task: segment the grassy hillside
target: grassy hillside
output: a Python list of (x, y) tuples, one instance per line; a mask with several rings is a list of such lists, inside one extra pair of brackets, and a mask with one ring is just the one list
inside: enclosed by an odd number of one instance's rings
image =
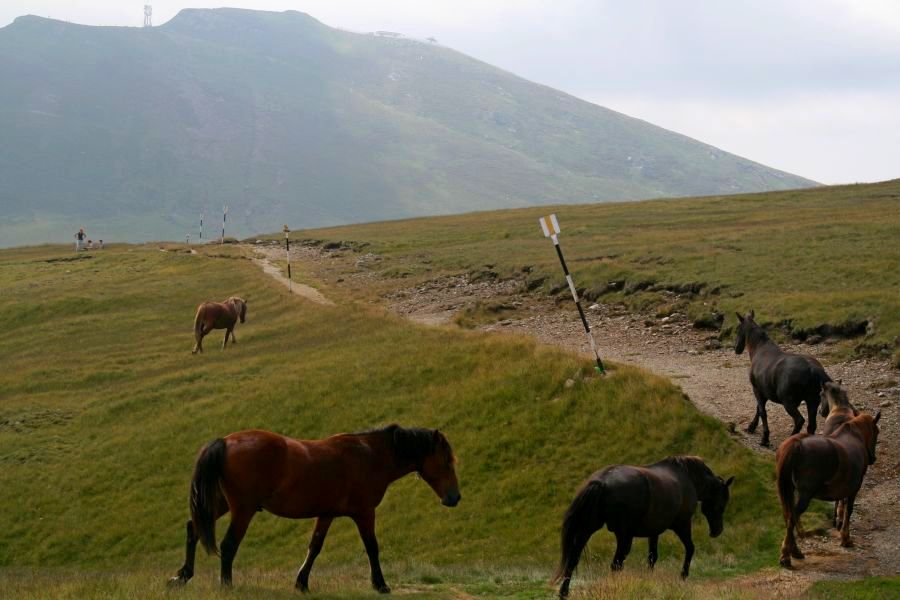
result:
[[(381, 274), (380, 280), (348, 280), (344, 285), (358, 285), (351, 293), (374, 295), (447, 274), (470, 273), (476, 277), (519, 278), (545, 293), (564, 284), (552, 243), (542, 236), (537, 217), (556, 211), (562, 228), (561, 243), (577, 285), (582, 286), (587, 297), (665, 311), (682, 310), (697, 319), (723, 317), (725, 334), (735, 322), (734, 312), (755, 309), (760, 322), (778, 325), (798, 338), (830, 331), (853, 336), (851, 345), (867, 352), (893, 351), (900, 338), (900, 245), (900, 179), (881, 183), (762, 194), (580, 206), (565, 205), (305, 231), (296, 235), (329, 242), (352, 241), (348, 246), (378, 254), (382, 259), (364, 266)], [(357, 270), (356, 253), (344, 250), (326, 266), (329, 278)]]
[(809, 180), (771, 169), (685, 137), (530, 82), (439, 45), (335, 30), (304, 14), (221, 9), (185, 10), (166, 25), (149, 29), (83, 26), (29, 16), (0, 30), (0, 173), (0, 245), (9, 246), (70, 238), (74, 224), (105, 240), (183, 239), (188, 231), (197, 236), (197, 213), (205, 211), (210, 232), (223, 204), (231, 205), (231, 230), (242, 235), (271, 230), (287, 220), (322, 225), (558, 202), (601, 201), (792, 188), (813, 185)]
[[(393, 485), (378, 512), (382, 559), (389, 584), (420, 597), (451, 597), (464, 592), (483, 597), (542, 597), (556, 563), (560, 517), (580, 482), (595, 469), (612, 462), (645, 463), (673, 453), (702, 454), (718, 473), (737, 476), (722, 538), (710, 541), (699, 516), (696, 523), (697, 553), (692, 572), (699, 582), (775, 563), (781, 520), (771, 482), (772, 466), (731, 440), (721, 423), (699, 414), (670, 382), (633, 368), (618, 368), (608, 379), (594, 380), (584, 359), (537, 346), (532, 340), (423, 328), (351, 305), (323, 308), (290, 296), (232, 248), (204, 248), (198, 256), (144, 246), (115, 246), (75, 258), (67, 248), (41, 247), (0, 251), (0, 303), (5, 325), (0, 347), (5, 363), (0, 384), (0, 587), (26, 597), (61, 597), (158, 595), (165, 578), (181, 564), (188, 484), (196, 451), (206, 441), (234, 430), (259, 426), (306, 439), (396, 422), (442, 428), (457, 451), (463, 501), (457, 509), (444, 509), (425, 484), (410, 476)], [(312, 526), (263, 514), (256, 516), (236, 561), (238, 597), (288, 595)], [(365, 556), (352, 523), (344, 519), (335, 523), (311, 582), (319, 591), (368, 595)], [(191, 356), (191, 321), (196, 303), (240, 293), (249, 300), (248, 321), (237, 329), (238, 344), (222, 353), (211, 338), (204, 356)], [(605, 571), (612, 549), (610, 534), (594, 539), (585, 579)], [(672, 577), (683, 555), (673, 534), (662, 537), (659, 577)], [(213, 560), (200, 556), (197, 588), (184, 597), (209, 594), (217, 567)], [(626, 570), (642, 575), (644, 547), (639, 541)]]

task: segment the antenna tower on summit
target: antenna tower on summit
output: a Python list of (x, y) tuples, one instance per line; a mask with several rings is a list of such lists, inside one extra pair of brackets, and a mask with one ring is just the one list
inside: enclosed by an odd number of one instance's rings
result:
[(149, 5), (144, 5), (144, 16), (143, 27), (152, 27), (152, 6), (148, 4)]

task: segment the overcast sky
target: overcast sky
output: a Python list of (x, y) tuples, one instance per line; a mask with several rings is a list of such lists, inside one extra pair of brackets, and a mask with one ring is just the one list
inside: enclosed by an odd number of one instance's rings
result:
[[(270, 10), (296, 9), (308, 13), (331, 26), (359, 31), (392, 30), (419, 37), (433, 36), (443, 44), (537, 82), (555, 87), (587, 100), (651, 122), (762, 163), (826, 183), (875, 181), (900, 177), (900, 0), (763, 0), (747, 1), (627, 0), (507, 0), (224, 0), (152, 0), (154, 24), (162, 24), (184, 7), (236, 6)], [(22, 14), (34, 14), (87, 24), (140, 26), (144, 0), (0, 0), (0, 27)]]

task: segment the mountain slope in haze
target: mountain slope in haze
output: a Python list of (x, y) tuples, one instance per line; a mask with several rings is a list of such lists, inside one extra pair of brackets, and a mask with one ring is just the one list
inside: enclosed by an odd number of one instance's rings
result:
[(299, 12), (272, 13), (233, 9), (189, 10), (156, 28), (93, 27), (23, 16), (0, 32), (0, 245), (31, 243), (70, 234), (78, 224), (107, 239), (181, 238), (195, 229), (198, 212), (206, 212), (208, 222), (228, 203), (230, 231), (241, 235), (272, 229), (285, 222), (304, 227), (535, 204), (746, 192), (810, 186), (813, 182), (754, 163), (696, 141), (525, 80), (441, 46), (408, 39), (350, 33), (330, 28)]

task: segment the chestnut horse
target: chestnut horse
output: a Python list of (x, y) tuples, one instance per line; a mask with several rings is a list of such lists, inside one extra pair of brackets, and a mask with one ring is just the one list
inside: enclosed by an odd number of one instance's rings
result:
[(746, 346), (750, 355), (751, 365), (749, 377), (756, 400), (756, 414), (747, 428), (747, 433), (754, 433), (761, 418), (763, 426), (762, 446), (768, 446), (770, 434), (766, 409), (767, 400), (782, 405), (794, 421), (793, 436), (801, 430), (804, 420), (798, 409), (801, 403), (806, 402), (809, 419), (807, 433), (814, 434), (816, 430), (816, 412), (820, 399), (819, 395), (823, 384), (831, 379), (817, 360), (807, 355), (785, 352), (770, 340), (764, 329), (754, 322), (755, 313), (751, 310), (746, 316), (737, 315), (739, 322), (734, 353), (741, 354)]
[(860, 489), (869, 465), (874, 464), (880, 411), (874, 416), (864, 413), (842, 424), (830, 436), (799, 434), (791, 436), (780, 446), (776, 455), (776, 474), (777, 488), (787, 529), (781, 550), (780, 564), (785, 567), (791, 567), (791, 558), (803, 559), (803, 555), (797, 544), (794, 532), (798, 520), (813, 498), (844, 502), (841, 530), (841, 545), (847, 547), (852, 546), (849, 531), (849, 523), (855, 499)]
[[(827, 417), (823, 427), (823, 435), (830, 435), (844, 423), (859, 415), (859, 411), (850, 403), (847, 393), (841, 386), (842, 381), (838, 380), (836, 384), (832, 382), (826, 382), (823, 386), (821, 394), (821, 401), (820, 416)], [(840, 530), (843, 518), (844, 500), (838, 500), (834, 502), (833, 526)], [(802, 532), (798, 520), (798, 531)]]
[(317, 518), (306, 558), (297, 575), (295, 588), (307, 592), (310, 572), (334, 517), (348, 516), (355, 521), (370, 561), (372, 586), (381, 593), (389, 592), (380, 567), (378, 545), (375, 534), (375, 510), (392, 482), (412, 472), (418, 473), (438, 495), (445, 506), (455, 507), (461, 498), (455, 471), (455, 456), (445, 436), (437, 430), (401, 427), (395, 424), (381, 429), (352, 434), (338, 434), (323, 440), (297, 440), (266, 431), (252, 430), (237, 432), (211, 442), (202, 449), (197, 459), (190, 491), (190, 519), (187, 523), (186, 560), (169, 585), (183, 585), (193, 577), (196, 545), (199, 540), (208, 552), (216, 554), (215, 521), (229, 511), (232, 519), (221, 545), (221, 584), (230, 586), (232, 579), (232, 563), (250, 522), (257, 511), (266, 510), (276, 515), (292, 519)]
[(225, 350), (230, 334), (232, 343), (237, 343), (233, 331), (238, 319), (244, 324), (246, 313), (246, 301), (238, 297), (230, 297), (224, 302), (205, 302), (199, 305), (195, 317), (194, 325), (195, 345), (191, 353), (203, 352), (202, 343), (203, 338), (214, 329), (227, 329), (223, 342), (222, 349)]
[(710, 537), (718, 537), (723, 531), (723, 516), (729, 497), (729, 488), (735, 477), (725, 480), (715, 475), (699, 457), (675, 456), (644, 467), (621, 465), (610, 466), (593, 474), (583, 486), (565, 514), (562, 529), (562, 558), (552, 581), (562, 581), (558, 597), (568, 597), (571, 576), (590, 537), (604, 525), (616, 535), (617, 547), (611, 566), (613, 571), (621, 570), (625, 559), (630, 551), (634, 537), (647, 537), (649, 544), (648, 564), (652, 568), (656, 562), (659, 535), (669, 529), (674, 531), (685, 547), (685, 555), (681, 576), (687, 578), (694, 549), (692, 538), (691, 521), (698, 502), (708, 522)]

